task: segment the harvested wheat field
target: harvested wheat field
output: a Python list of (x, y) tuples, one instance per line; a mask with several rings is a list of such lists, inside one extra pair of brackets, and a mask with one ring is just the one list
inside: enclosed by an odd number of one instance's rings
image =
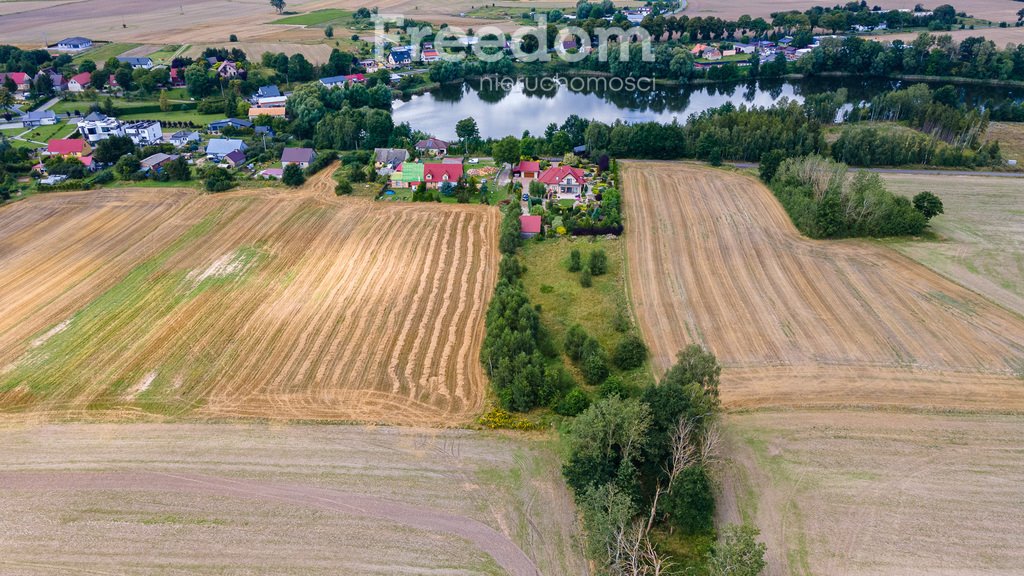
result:
[(1024, 418), (1008, 415), (947, 415), (882, 412), (763, 412), (727, 415), (730, 463), (723, 477), (723, 493), (718, 499), (720, 521), (738, 522), (745, 518), (757, 524), (767, 548), (765, 576), (794, 574), (851, 575), (898, 574), (908, 576), (940, 575), (1019, 574), (1024, 556)]
[(910, 197), (922, 191), (932, 191), (942, 199), (946, 213), (932, 219), (930, 227), (934, 239), (903, 239), (887, 241), (890, 246), (961, 284), (1024, 316), (1024, 183), (1018, 179), (1001, 177), (900, 174), (884, 174), (883, 179), (891, 191)]
[(375, 428), (348, 426), (279, 426), (188, 423), (184, 424), (73, 424), (0, 427), (0, 534), (0, 575), (73, 574), (168, 575), (220, 574), (331, 575), (445, 575), (582, 576), (586, 574), (571, 496), (561, 478), (559, 453), (549, 437), (454, 430)]
[(483, 408), (486, 383), (478, 358), (485, 310), (496, 276), (498, 211), (481, 206), (384, 206), (365, 199), (335, 198), (329, 170), (299, 190), (239, 191), (216, 195), (170, 190), (88, 192), (37, 196), (0, 210), (0, 293), (0, 412), (59, 417), (254, 417), (284, 419), (319, 419), (439, 425), (465, 423)]
[(667, 369), (679, 349), (695, 341), (709, 348), (723, 364), (721, 396), (726, 407), (853, 405), (894, 406), (1024, 411), (1024, 319), (892, 250), (866, 241), (813, 241), (800, 235), (770, 191), (750, 176), (683, 163), (632, 162), (623, 165), (631, 298), (658, 372)]

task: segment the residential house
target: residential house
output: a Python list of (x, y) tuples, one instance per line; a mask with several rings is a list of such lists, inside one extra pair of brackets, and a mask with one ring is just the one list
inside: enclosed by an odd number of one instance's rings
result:
[(159, 172), (163, 169), (164, 165), (180, 157), (178, 155), (162, 153), (156, 153), (140, 161), (140, 165), (143, 170), (150, 170), (155, 172)]
[(255, 101), (259, 101), (260, 99), (281, 97), (282, 95), (277, 85), (266, 85), (268, 86), (263, 86), (257, 89), (253, 99)]
[(232, 118), (226, 118), (228, 119), (212, 122), (207, 126), (210, 132), (218, 133), (225, 128), (229, 126), (236, 129), (249, 128), (253, 128), (253, 123), (247, 120), (244, 120)]
[(217, 74), (219, 78), (229, 79), (238, 77), (241, 71), (236, 62), (230, 61), (224, 61), (217, 64), (215, 68)]
[(365, 83), (365, 76), (362, 74), (351, 74), (349, 75), (345, 75), (329, 77), (320, 79), (321, 84), (328, 88), (333, 88), (337, 87), (342, 88), (352, 83)]
[(46, 110), (44, 111), (31, 111), (24, 114), (19, 118), (24, 128), (31, 128), (48, 125), (55, 125), (57, 122), (56, 114), (51, 110)]
[(378, 62), (374, 59), (365, 59), (359, 61), (359, 65), (368, 73), (372, 73), (376, 71), (379, 67)]
[(90, 87), (92, 82), (90, 73), (86, 72), (82, 72), (74, 76), (68, 81), (67, 88), (69, 92), (81, 92)]
[(261, 108), (271, 108), (278, 107), (282, 108), (286, 106), (288, 98), (287, 96), (278, 96), (274, 97), (268, 97), (256, 98), (255, 105)]
[(34, 80), (37, 80), (44, 75), (49, 77), (52, 87), (55, 92), (61, 92), (67, 89), (67, 82), (62, 74), (51, 68), (39, 70), (36, 75)]
[(413, 162), (403, 162), (391, 175), (391, 186), (397, 188), (414, 188), (424, 181), (424, 164)]
[(274, 178), (279, 180), (283, 178), (283, 169), (279, 168), (268, 168), (259, 172), (259, 176), (266, 179)]
[(525, 179), (536, 179), (540, 173), (540, 163), (536, 161), (529, 161), (523, 160), (513, 168), (513, 176)]
[(314, 150), (310, 148), (285, 148), (282, 153), (281, 162), (283, 168), (289, 165), (294, 164), (298, 165), (300, 168), (305, 169), (311, 164), (316, 157)]
[(117, 57), (117, 60), (121, 63), (127, 63), (134, 69), (142, 68), (147, 70), (153, 68), (153, 62), (151, 58), (145, 57)]
[(754, 45), (741, 43), (735, 43), (734, 48), (737, 53), (752, 54), (756, 51), (756, 47)]
[(110, 117), (98, 112), (93, 112), (78, 122), (78, 130), (81, 135), (85, 139), (91, 144), (104, 140), (112, 136), (125, 136), (124, 126), (118, 119)]
[(131, 138), (136, 145), (144, 146), (161, 142), (163, 138), (161, 122), (155, 121), (139, 121), (129, 123), (124, 126), (125, 135)]
[(7, 79), (11, 79), (16, 84), (16, 92), (20, 92), (23, 93), (31, 90), (31, 77), (27, 74), (23, 72), (9, 72), (5, 73), (0, 73), (0, 86), (6, 83)]
[(93, 46), (93, 42), (87, 38), (81, 37), (69, 37), (57, 43), (56, 49), (60, 51), (73, 52), (77, 52), (89, 49)]
[(389, 66), (394, 67), (398, 67), (411, 64), (412, 60), (412, 56), (411, 51), (405, 48), (393, 48), (389, 54), (388, 61)]
[(427, 63), (435, 62), (441, 59), (440, 55), (437, 50), (431, 49), (425, 49), (420, 53), (420, 58), (422, 62)]
[(254, 126), (254, 134), (257, 136), (265, 136), (270, 138), (274, 138), (275, 134), (273, 130), (270, 126)]
[(243, 165), (246, 160), (246, 156), (244, 152), (240, 150), (236, 150), (229, 153), (223, 157), (223, 161), (232, 168), (237, 168)]
[(709, 48), (709, 46), (705, 44), (701, 43), (696, 43), (690, 50), (691, 54), (696, 57), (700, 57), (705, 49)]
[(184, 87), (186, 84), (184, 77), (185, 70), (182, 68), (171, 68), (169, 72), (170, 82), (172, 87)]
[(714, 47), (707, 47), (702, 53), (702, 57), (706, 60), (713, 61), (720, 60), (723, 56), (722, 52), (718, 49)]
[(85, 155), (86, 147), (86, 142), (81, 139), (54, 139), (48, 141), (46, 154), (51, 156), (74, 157), (78, 158)]
[(218, 162), (234, 151), (244, 151), (248, 149), (247, 145), (242, 140), (236, 139), (212, 139), (207, 143), (206, 153), (210, 159)]
[(408, 159), (408, 151), (404, 149), (378, 148), (374, 150), (375, 158), (375, 169), (379, 175), (389, 175), (396, 171), (400, 165)]
[(201, 138), (200, 134), (195, 131), (182, 130), (174, 133), (166, 139), (168, 142), (177, 148), (180, 148), (188, 145), (194, 142), (199, 142)]
[(418, 151), (427, 153), (432, 156), (445, 156), (449, 147), (448, 143), (442, 140), (435, 138), (430, 138), (417, 142), (415, 147)]
[(542, 227), (542, 216), (538, 215), (521, 215), (520, 218), (521, 230), (520, 235), (524, 238), (531, 238), (541, 233)]
[(424, 174), (423, 179), (428, 188), (435, 189), (440, 188), (441, 185), (448, 182), (454, 186), (463, 175), (463, 168), (462, 164), (445, 164), (432, 163), (423, 165)]
[(285, 107), (249, 107), (248, 114), (250, 120), (254, 120), (259, 117), (264, 116), (275, 118), (286, 118), (287, 112)]
[(539, 175), (538, 181), (545, 185), (549, 195), (564, 199), (573, 199), (582, 196), (585, 191), (586, 179), (581, 169), (565, 165), (550, 167)]

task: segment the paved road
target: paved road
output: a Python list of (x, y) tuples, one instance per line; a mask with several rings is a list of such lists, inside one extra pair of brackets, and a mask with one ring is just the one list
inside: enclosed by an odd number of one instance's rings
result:
[(259, 501), (275, 501), (340, 514), (373, 518), (401, 524), (417, 529), (445, 534), (470, 541), (493, 558), (511, 576), (540, 576), (540, 572), (532, 560), (508, 537), (477, 520), (432, 509), (366, 495), (310, 486), (224, 478), (202, 475), (135, 472), (16, 472), (0, 471), (0, 484), (4, 489), (40, 491), (150, 491), (192, 494), (197, 497), (233, 497)]
[[(936, 175), (959, 176), (983, 176), (1017, 178), (1024, 178), (1024, 172), (969, 171), (963, 170), (914, 169), (894, 168), (869, 168), (849, 167), (850, 171), (866, 170), (866, 171), (884, 174)], [(738, 162), (731, 162), (730, 165), (740, 168), (758, 168), (758, 163)]]

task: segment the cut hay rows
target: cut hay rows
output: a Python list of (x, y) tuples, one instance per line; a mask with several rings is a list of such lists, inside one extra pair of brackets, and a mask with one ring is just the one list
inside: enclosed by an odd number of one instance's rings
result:
[(139, 413), (171, 416), (338, 420), (442, 425), (465, 422), (482, 409), (486, 384), (477, 359), (483, 332), (483, 314), (495, 280), (498, 212), (484, 207), (381, 205), (362, 200), (333, 198), (328, 173), (296, 192), (234, 192), (210, 197), (173, 191), (37, 197), (0, 211), (0, 236), (15, 238), (0, 251), (0, 289), (16, 297), (0, 302), (0, 410), (70, 415)]
[(640, 325), (650, 344), (659, 373), (671, 365), (677, 351), (688, 343), (699, 342), (714, 352), (723, 364), (722, 398), (730, 406), (858, 404), (1024, 410), (1024, 381), (1021, 377), (1024, 355), (1024, 320), (889, 249), (863, 241), (814, 241), (801, 237), (769, 190), (750, 177), (691, 165), (671, 163), (630, 163), (624, 170), (631, 290)]

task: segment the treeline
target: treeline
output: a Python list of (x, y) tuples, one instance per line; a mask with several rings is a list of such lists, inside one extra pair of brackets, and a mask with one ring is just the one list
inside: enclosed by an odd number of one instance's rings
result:
[(887, 45), (857, 37), (823, 38), (820, 46), (797, 61), (794, 67), (797, 72), (810, 75), (822, 73), (843, 72), (859, 76), (922, 75), (944, 77), (959, 77), (1001, 81), (1008, 80), (1024, 81), (1024, 44), (1010, 44), (1002, 50), (993, 41), (978, 37), (969, 37), (957, 43), (948, 35), (935, 35), (923, 33), (908, 44), (898, 39)]
[(599, 122), (591, 122), (585, 134), (586, 145), (592, 156), (604, 150), (613, 157), (665, 159), (694, 158), (716, 162), (727, 160), (757, 161), (764, 152), (777, 149), (784, 151), (787, 156), (798, 156), (825, 151), (827, 147), (820, 123), (807, 117), (799, 103), (784, 101), (777, 105), (767, 108), (737, 108), (730, 103), (690, 117), (684, 125), (679, 123), (661, 124), (652, 122), (632, 124), (618, 123), (610, 126)]
[(909, 130), (899, 130), (894, 127), (852, 126), (843, 130), (838, 139), (831, 147), (831, 157), (838, 161), (857, 166), (892, 166), (915, 165), (974, 168), (1002, 164), (998, 142), (987, 142), (975, 150), (969, 148), (953, 146), (923, 133)]
[(804, 234), (813, 238), (883, 237), (921, 234), (927, 224), (928, 216), (908, 199), (888, 191), (879, 175), (861, 171), (852, 176), (847, 175), (848, 166), (816, 155), (802, 158), (793, 158), (783, 161), (774, 172), (762, 170), (762, 177), (770, 181), (770, 186), (798, 229)]

